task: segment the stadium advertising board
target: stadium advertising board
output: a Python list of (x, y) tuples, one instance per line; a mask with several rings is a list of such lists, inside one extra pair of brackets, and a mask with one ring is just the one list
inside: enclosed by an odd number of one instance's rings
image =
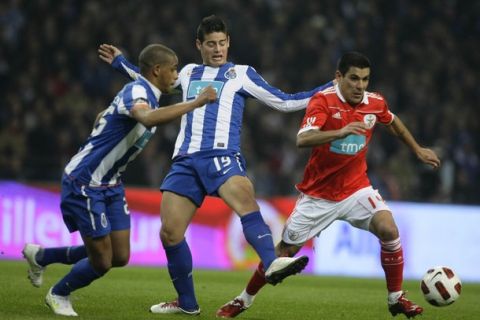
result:
[[(419, 279), (429, 267), (436, 265), (447, 265), (453, 268), (464, 281), (480, 281), (476, 266), (480, 263), (480, 234), (475, 230), (480, 223), (480, 207), (389, 202), (400, 229), (405, 255), (405, 277)], [(10, 182), (0, 182), (0, 259), (20, 259), (23, 245), (28, 242), (38, 243), (46, 247), (77, 245), (83, 243), (78, 233), (69, 234), (63, 223), (59, 208), (59, 191)], [(195, 267), (205, 268), (234, 269), (254, 268), (259, 260), (245, 240), (238, 217), (219, 199), (208, 197), (195, 216), (186, 234), (192, 253)], [(326, 275), (342, 275), (366, 277), (384, 277), (379, 260), (379, 244), (375, 237), (366, 232), (355, 229), (342, 222), (335, 222), (317, 238), (307, 243), (301, 253), (308, 255), (311, 259), (306, 271)], [(166, 259), (158, 237), (160, 222), (158, 215), (161, 198), (160, 192), (153, 190), (128, 188), (127, 194), (132, 220), (130, 264), (143, 265), (166, 265)], [(280, 239), (283, 225), (295, 203), (295, 198), (274, 198), (259, 201), (263, 216), (271, 228), (276, 242)]]

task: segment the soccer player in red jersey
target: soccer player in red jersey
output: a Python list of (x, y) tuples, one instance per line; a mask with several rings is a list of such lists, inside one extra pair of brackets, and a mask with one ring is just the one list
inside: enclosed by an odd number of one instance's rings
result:
[[(318, 93), (310, 100), (297, 137), (298, 148), (312, 147), (312, 152), (304, 173), (303, 181), (296, 186), (301, 193), (294, 209), (286, 223), (280, 243), (276, 246), (277, 256), (294, 256), (308, 240), (318, 235), (335, 220), (343, 220), (358, 228), (369, 231), (379, 238), (381, 250), (381, 264), (384, 270), (388, 292), (388, 308), (392, 315), (404, 314), (409, 318), (421, 314), (424, 309), (406, 298), (402, 289), (404, 260), (399, 232), (389, 207), (384, 201), (378, 191), (372, 187), (367, 175), (366, 153), (375, 127), (379, 123), (384, 125), (413, 151), (419, 160), (435, 168), (440, 167), (440, 161), (435, 152), (430, 149), (421, 147), (400, 119), (390, 111), (386, 100), (379, 94), (366, 91), (370, 75), (370, 63), (367, 57), (357, 52), (350, 52), (343, 55), (339, 61), (336, 73), (337, 84)], [(250, 307), (256, 294), (265, 285), (263, 265), (260, 264), (246, 287), (240, 295), (217, 310), (217, 317), (232, 318)]]

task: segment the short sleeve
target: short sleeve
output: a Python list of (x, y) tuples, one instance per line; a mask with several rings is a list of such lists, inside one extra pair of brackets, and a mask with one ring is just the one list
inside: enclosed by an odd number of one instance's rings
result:
[(320, 129), (324, 125), (328, 115), (330, 111), (328, 110), (325, 96), (321, 93), (318, 93), (312, 97), (309, 102), (307, 107), (306, 112), (301, 124), (298, 134), (314, 129)]
[(387, 125), (392, 123), (394, 119), (394, 115), (390, 110), (387, 102), (385, 98), (381, 96), (382, 98), (382, 104), (381, 111), (378, 115), (377, 113), (377, 118), (380, 123)]
[(143, 103), (149, 105), (147, 93), (146, 89), (140, 85), (136, 84), (129, 87), (126, 87), (123, 93), (123, 103), (119, 105), (118, 113), (130, 116), (130, 112), (134, 105), (139, 103)]

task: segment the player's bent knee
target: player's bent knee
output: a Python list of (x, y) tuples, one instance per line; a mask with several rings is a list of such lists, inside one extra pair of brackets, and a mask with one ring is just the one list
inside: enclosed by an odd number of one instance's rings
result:
[(127, 265), (129, 261), (129, 257), (130, 257), (128, 253), (127, 254), (119, 256), (117, 256), (113, 257), (112, 262), (112, 267), (122, 267)]
[(163, 228), (163, 226), (160, 232), (160, 238), (163, 245), (167, 246), (171, 246), (179, 243), (183, 240), (184, 236), (184, 234), (171, 228)]
[(110, 261), (110, 259), (105, 258), (101, 257), (103, 258), (94, 259), (90, 259), (90, 262), (92, 266), (98, 273), (103, 274), (107, 273), (112, 267), (112, 261)]
[(383, 241), (389, 241), (397, 239), (399, 236), (398, 228), (393, 224), (394, 225), (383, 226), (383, 227), (379, 229), (378, 234), (379, 239)]

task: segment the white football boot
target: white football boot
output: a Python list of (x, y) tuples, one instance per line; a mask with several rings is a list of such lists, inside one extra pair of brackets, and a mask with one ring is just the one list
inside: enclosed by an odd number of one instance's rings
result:
[(150, 306), (150, 311), (151, 313), (162, 314), (180, 314), (195, 315), (199, 315), (201, 311), (199, 307), (198, 309), (192, 311), (188, 311), (181, 308), (178, 303), (178, 300), (175, 300), (171, 302), (162, 302), (158, 304)]
[(296, 258), (292, 257), (279, 257), (274, 260), (269, 267), (265, 272), (265, 278), (268, 283), (275, 285), (279, 283), (288, 276), (293, 275), (302, 271), (308, 263), (309, 259), (307, 256), (301, 256)]
[(43, 274), (46, 268), (39, 265), (38, 264), (35, 257), (38, 252), (41, 248), (41, 245), (31, 244), (26, 244), (23, 249), (22, 253), (24, 257), (27, 261), (29, 265), (28, 273), (28, 277), (32, 285), (36, 287), (40, 287), (43, 282)]
[(52, 289), (51, 287), (45, 298), (45, 302), (48, 307), (56, 314), (58, 315), (69, 316), (78, 316), (78, 314), (74, 311), (70, 300), (70, 296), (64, 296), (56, 295), (52, 293)]

